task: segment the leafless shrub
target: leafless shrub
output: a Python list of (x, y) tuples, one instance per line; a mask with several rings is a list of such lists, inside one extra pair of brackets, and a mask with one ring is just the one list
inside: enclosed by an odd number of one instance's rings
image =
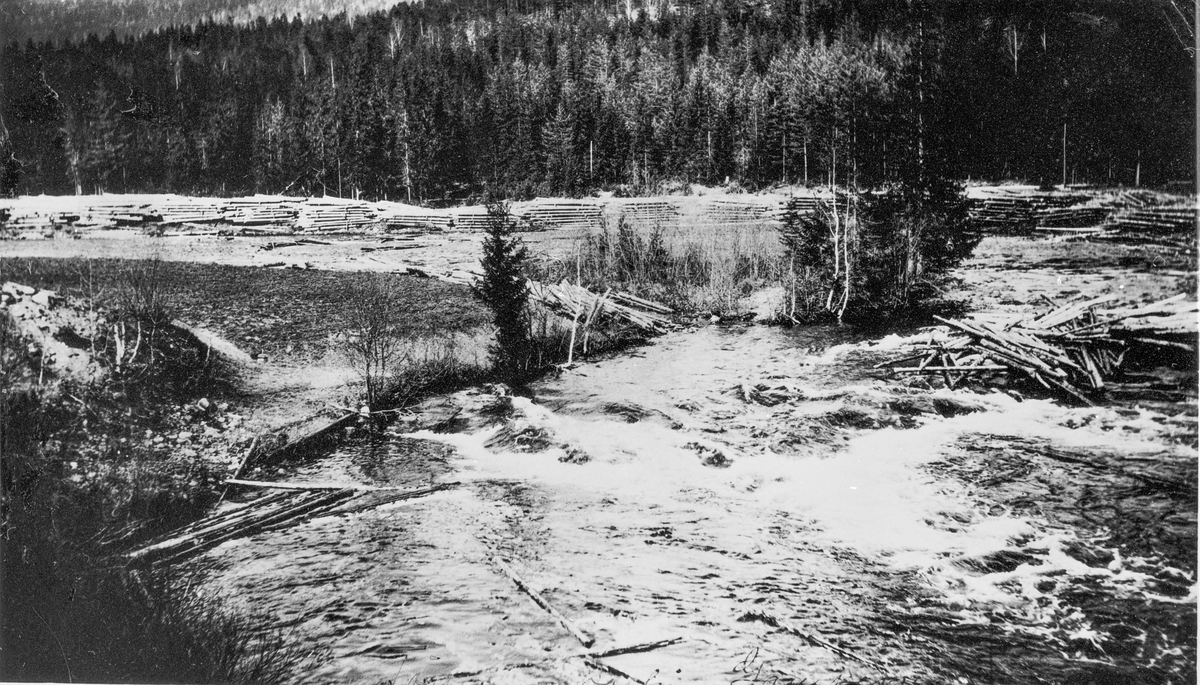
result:
[(418, 332), (409, 324), (409, 320), (400, 309), (401, 300), (392, 283), (382, 275), (368, 282), (360, 292), (346, 315), (346, 350), (352, 364), (363, 380), (365, 387), (365, 400), (369, 406), (375, 407), (387, 398), (393, 389), (394, 377), (401, 366), (411, 359), (411, 345)]

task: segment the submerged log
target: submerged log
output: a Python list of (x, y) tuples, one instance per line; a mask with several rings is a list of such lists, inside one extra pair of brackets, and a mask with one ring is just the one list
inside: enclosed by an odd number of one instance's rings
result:
[(493, 555), (492, 562), (510, 578), (519, 589), (530, 597), (539, 606), (549, 613), (586, 648), (594, 644), (595, 638), (589, 635), (575, 626), (536, 591), (503, 560)]
[(590, 667), (599, 671), (643, 685), (648, 685), (648, 681), (644, 681), (614, 667), (591, 658), (585, 658), (584, 663)]
[(129, 563), (139, 564), (175, 562), (194, 556), (225, 542), (258, 533), (281, 530), (298, 525), (317, 516), (346, 514), (427, 495), (458, 486), (457, 482), (444, 483), (416, 489), (407, 489), (358, 485), (332, 486), (256, 482), (252, 481), (229, 481), (233, 484), (280, 489), (280, 492), (265, 496), (238, 508), (202, 519), (155, 540), (124, 556)]
[(359, 413), (346, 413), (338, 418), (326, 423), (307, 433), (292, 440), (271, 453), (255, 459), (254, 464), (267, 465), (293, 455), (300, 450), (306, 447), (314, 441), (330, 434), (346, 426), (359, 417)]

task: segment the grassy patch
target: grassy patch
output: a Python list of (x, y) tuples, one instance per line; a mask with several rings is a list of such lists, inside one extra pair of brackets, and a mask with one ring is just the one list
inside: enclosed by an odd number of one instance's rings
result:
[(66, 553), (48, 544), (46, 540), (22, 536), (20, 526), (3, 541), (5, 613), (0, 645), (3, 652), (0, 675), (5, 680), (72, 682), (285, 683), (309, 657), (286, 645), (282, 632), (260, 629), (268, 620), (229, 612), (221, 600), (196, 590), (181, 578), (173, 582), (160, 573), (134, 572), (114, 567), (99, 567), (82, 552)]
[[(404, 275), (246, 267), (162, 261), (157, 266), (166, 296), (180, 319), (209, 329), (250, 352), (288, 363), (307, 364), (341, 348), (337, 338), (347, 326), (347, 317), (352, 305), (380, 278), (389, 283), (409, 327), (429, 336), (465, 332), (488, 324), (488, 314), (466, 287)], [(122, 275), (147, 260), (31, 258), (0, 258), (0, 280), (12, 280), (31, 286), (56, 290), (61, 294), (93, 297), (101, 305), (119, 305)]]
[(600, 292), (609, 287), (663, 303), (682, 313), (736, 314), (742, 311), (744, 299), (760, 288), (779, 283), (783, 275), (782, 248), (777, 230), (769, 225), (753, 225), (698, 229), (667, 229), (657, 225), (619, 221), (581, 239), (566, 255), (549, 258), (533, 265), (533, 278), (550, 282), (566, 279)]

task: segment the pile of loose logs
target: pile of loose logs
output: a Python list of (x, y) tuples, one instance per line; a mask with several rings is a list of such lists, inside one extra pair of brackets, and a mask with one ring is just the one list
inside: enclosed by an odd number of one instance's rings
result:
[(1101, 309), (1100, 305), (1113, 301), (1113, 295), (1058, 306), (1036, 316), (1003, 320), (978, 317), (963, 321), (936, 317), (950, 329), (950, 336), (920, 344), (918, 353), (876, 365), (898, 375), (923, 374), (939, 376), (950, 389), (969, 382), (988, 382), (998, 376), (1022, 376), (1056, 393), (1085, 404), (1094, 405), (1108, 382), (1120, 373), (1128, 349), (1134, 344), (1182, 348), (1195, 352), (1198, 304), (1179, 295), (1147, 305), (1129, 308)]

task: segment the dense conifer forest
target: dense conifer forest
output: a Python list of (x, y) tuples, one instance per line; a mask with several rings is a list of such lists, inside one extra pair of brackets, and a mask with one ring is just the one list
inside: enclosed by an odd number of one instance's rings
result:
[(323, 194), (419, 201), (467, 198), (489, 188), (511, 197), (613, 190), (649, 193), (683, 183), (731, 184), (752, 190), (778, 183), (834, 183), (873, 187), (903, 177), (915, 163), (933, 165), (950, 177), (1159, 185), (1194, 181), (1195, 103), (1190, 5), (1161, 1), (888, 2), (864, 0), (691, 0), (683, 4), (653, 3), (426, 0), (362, 15), (202, 23), (68, 40), (10, 42), (3, 48), (0, 137), (7, 193), (172, 192), (225, 195), (249, 193)]

